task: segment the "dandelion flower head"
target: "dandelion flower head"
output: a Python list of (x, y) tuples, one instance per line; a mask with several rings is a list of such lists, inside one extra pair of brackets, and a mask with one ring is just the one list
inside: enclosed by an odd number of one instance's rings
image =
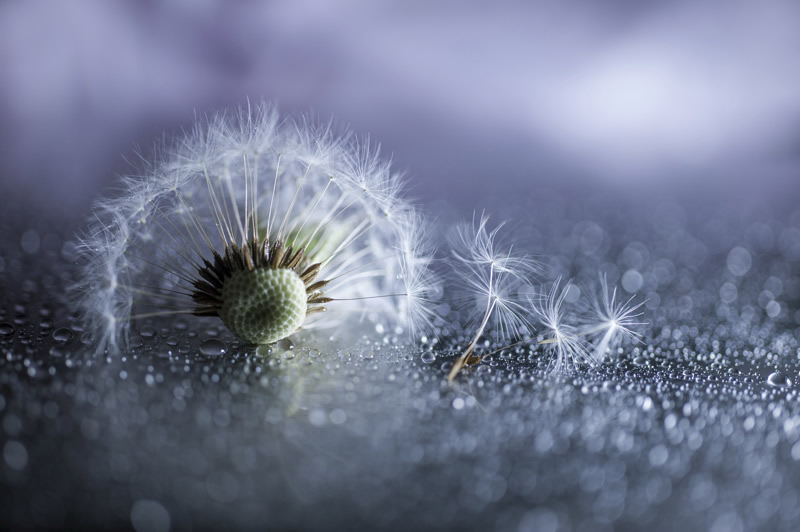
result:
[(83, 276), (77, 288), (86, 323), (101, 348), (116, 350), (125, 345), (132, 324), (137, 320), (179, 314), (219, 318), (231, 333), (247, 344), (273, 343), (302, 329), (334, 326), (354, 320), (376, 320), (414, 332), (428, 325), (432, 317), (427, 299), (439, 289), (429, 269), (430, 256), (421, 215), (403, 195), (403, 179), (367, 140), (334, 133), (329, 125), (318, 125), (307, 119), (281, 119), (275, 110), (264, 105), (204, 120), (177, 141), (160, 149), (155, 159), (143, 160), (142, 174), (124, 178), (119, 196), (98, 202), (92, 225), (81, 241)]

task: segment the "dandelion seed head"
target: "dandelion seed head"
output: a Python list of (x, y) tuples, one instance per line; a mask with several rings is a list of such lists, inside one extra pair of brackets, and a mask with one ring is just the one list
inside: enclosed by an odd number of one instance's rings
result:
[(272, 343), (290, 335), (302, 325), (307, 311), (306, 287), (298, 275), (287, 269), (274, 269), (260, 268), (251, 273), (246, 271), (235, 272), (222, 286), (222, 304), (218, 314), (225, 325), (238, 337), (252, 344), (265, 344)]
[(83, 260), (82, 280), (75, 287), (88, 326), (102, 346), (115, 350), (124, 345), (132, 322), (154, 316), (181, 314), (219, 318), (233, 334), (248, 343), (270, 343), (302, 329), (330, 326), (350, 320), (372, 319), (416, 331), (432, 323), (432, 310), (428, 303), (440, 283), (429, 271), (431, 248), (425, 241), (424, 221), (403, 195), (403, 179), (366, 139), (358, 140), (348, 133), (335, 134), (331, 123), (318, 124), (306, 116), (296, 120), (281, 119), (272, 107), (250, 107), (205, 118), (172, 142), (164, 142), (155, 151), (154, 159), (140, 156), (140, 173), (122, 179), (120, 195), (98, 202), (94, 218), (79, 247)]

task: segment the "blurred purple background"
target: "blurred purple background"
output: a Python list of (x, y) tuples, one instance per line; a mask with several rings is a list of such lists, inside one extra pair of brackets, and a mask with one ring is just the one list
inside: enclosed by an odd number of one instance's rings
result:
[(475, 208), (499, 209), (510, 198), (535, 195), (547, 187), (636, 191), (677, 191), (747, 196), (758, 195), (797, 199), (800, 162), (800, 3), (793, 1), (642, 2), (633, 0), (516, 2), (413, 1), (395, 2), (310, 0), (279, 3), (186, 0), (169, 2), (4, 2), (0, 12), (0, 194), (56, 215), (87, 213), (90, 202), (112, 184), (115, 173), (128, 171), (122, 156), (130, 156), (135, 143), (146, 146), (162, 133), (192, 123), (195, 114), (263, 98), (277, 101), (283, 111), (332, 115), (361, 133), (371, 133), (410, 175), (414, 194), (429, 206), (451, 202), (461, 215)]

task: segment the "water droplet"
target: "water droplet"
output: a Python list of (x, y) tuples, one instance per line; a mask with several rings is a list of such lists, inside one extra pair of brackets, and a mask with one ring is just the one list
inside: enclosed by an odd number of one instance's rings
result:
[(783, 372), (777, 371), (768, 376), (767, 382), (770, 386), (779, 387), (784, 387), (791, 386), (791, 381)]
[(21, 246), (26, 253), (33, 254), (37, 253), (40, 249), (41, 243), (41, 239), (39, 233), (36, 231), (31, 229), (24, 232), (21, 239)]
[(72, 330), (65, 328), (59, 328), (54, 331), (52, 335), (54, 340), (60, 342), (65, 343), (71, 340), (73, 336)]
[(138, 500), (133, 505), (131, 509), (130, 516), (131, 523), (134, 529), (138, 532), (145, 530), (152, 531), (169, 531), (171, 522), (169, 513), (159, 502), (151, 500)]
[(427, 351), (422, 353), (420, 357), (422, 362), (426, 364), (432, 364), (436, 359), (436, 357), (434, 353), (430, 351)]
[(64, 351), (63, 347), (59, 345), (55, 345), (50, 348), (49, 353), (51, 356), (58, 357), (64, 357), (68, 355), (68, 353)]
[(227, 347), (225, 343), (219, 340), (215, 339), (210, 339), (203, 342), (200, 346), (200, 353), (207, 356), (218, 356), (223, 354), (227, 351)]
[(263, 357), (269, 357), (273, 352), (273, 346), (268, 344), (261, 344), (256, 349), (256, 355)]
[(3, 456), (7, 465), (11, 468), (18, 471), (24, 470), (28, 462), (28, 454), (24, 445), (17, 441), (11, 440), (6, 442), (3, 449)]
[(0, 323), (0, 336), (9, 336), (15, 333), (15, 329), (11, 324), (7, 323)]

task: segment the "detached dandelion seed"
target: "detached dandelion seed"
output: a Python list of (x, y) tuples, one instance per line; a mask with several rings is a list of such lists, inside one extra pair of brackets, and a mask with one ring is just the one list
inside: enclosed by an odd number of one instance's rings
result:
[(608, 352), (618, 347), (625, 338), (634, 341), (641, 341), (641, 334), (635, 329), (648, 324), (638, 320), (643, 313), (639, 310), (647, 301), (634, 303), (635, 295), (626, 300), (617, 300), (617, 287), (609, 290), (607, 278), (604, 274), (600, 279), (599, 292), (595, 295), (592, 306), (593, 315), (586, 320), (586, 328), (582, 330), (581, 334), (594, 338), (593, 358), (598, 361), (603, 359)]
[(359, 141), (349, 134), (336, 136), (329, 125), (314, 125), (308, 120), (280, 120), (273, 108), (264, 105), (227, 116), (219, 115), (199, 125), (151, 161), (144, 161), (144, 174), (123, 179), (121, 196), (99, 202), (92, 225), (80, 245), (84, 260), (83, 279), (76, 288), (89, 330), (94, 332), (100, 349), (118, 350), (126, 344), (132, 320), (181, 314), (218, 318), (237, 337), (248, 344), (269, 344), (304, 329), (335, 325), (354, 320), (378, 318), (413, 331), (427, 327), (433, 318), (427, 300), (438, 291), (438, 282), (428, 270), (431, 250), (422, 237), (426, 232), (421, 216), (402, 195), (403, 179), (367, 140)]
[(447, 380), (451, 382), (464, 366), (469, 363), (479, 340), (490, 323), (494, 325), (501, 340), (516, 336), (529, 325), (524, 315), (526, 309), (519, 299), (519, 291), (527, 283), (527, 278), (537, 271), (538, 266), (534, 261), (526, 257), (514, 254), (511, 246), (500, 251), (495, 241), (503, 223), (491, 230), (487, 228), (489, 217), (483, 213), (478, 221), (462, 225), (457, 228), (453, 254), (457, 277), (464, 283), (471, 308), (475, 309), (474, 318), (477, 323), (477, 329), (475, 335), (459, 358), (455, 362), (448, 375)]
[(576, 328), (571, 324), (567, 322), (564, 304), (567, 295), (572, 285), (568, 282), (560, 289), (561, 282), (559, 277), (552, 285), (549, 293), (540, 295), (537, 299), (530, 300), (532, 311), (538, 322), (545, 329), (544, 338), (537, 343), (545, 346), (545, 351), (552, 357), (551, 368), (555, 373), (567, 371), (582, 363), (592, 365), (596, 362), (589, 351), (586, 341)]

